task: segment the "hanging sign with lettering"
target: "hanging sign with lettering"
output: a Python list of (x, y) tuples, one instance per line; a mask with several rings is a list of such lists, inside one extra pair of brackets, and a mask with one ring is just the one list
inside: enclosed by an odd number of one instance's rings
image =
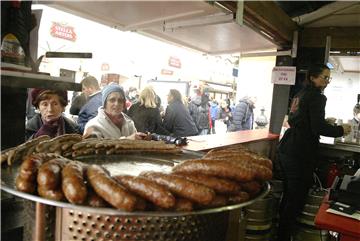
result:
[(63, 38), (61, 39), (69, 40), (75, 42), (77, 37), (77, 36), (74, 30), (74, 27), (68, 26), (68, 25), (55, 22), (53, 22), (51, 27), (50, 32), (51, 36), (58, 38)]
[(296, 67), (290, 66), (277, 66), (273, 68), (272, 73), (272, 77), (271, 82), (275, 84), (288, 85), (293, 85), (295, 84), (296, 72)]

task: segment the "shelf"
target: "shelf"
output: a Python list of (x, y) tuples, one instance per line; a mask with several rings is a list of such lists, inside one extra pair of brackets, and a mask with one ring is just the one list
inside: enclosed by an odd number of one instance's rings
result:
[(56, 77), (45, 75), (40, 74), (28, 73), (13, 71), (1, 70), (1, 87), (24, 88), (39, 88), (64, 90), (81, 91), (83, 86), (79, 83), (73, 83), (71, 78)]
[(326, 144), (320, 143), (320, 147), (331, 149), (338, 150), (348, 151), (356, 153), (360, 153), (360, 146), (359, 144), (351, 143), (353, 144), (347, 143), (336, 142), (335, 144)]

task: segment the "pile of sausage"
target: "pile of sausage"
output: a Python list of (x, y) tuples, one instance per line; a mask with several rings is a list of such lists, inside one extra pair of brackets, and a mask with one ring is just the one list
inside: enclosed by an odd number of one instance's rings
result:
[(113, 154), (134, 153), (142, 152), (171, 153), (180, 153), (181, 149), (177, 146), (173, 144), (167, 144), (162, 141), (130, 140), (124, 139), (97, 139), (99, 138), (84, 139), (80, 134), (65, 134), (51, 139), (48, 135), (40, 136), (15, 147), (4, 150), (1, 153), (1, 163), (6, 161), (9, 166), (13, 164), (15, 161), (19, 161), (34, 153), (55, 153), (64, 157), (73, 158), (81, 156), (102, 154), (107, 155)]
[(260, 192), (264, 181), (271, 179), (272, 175), (272, 166), (271, 161), (245, 149), (229, 150), (223, 151), (211, 151), (201, 159), (186, 160), (172, 168), (172, 173), (152, 172), (143, 172), (138, 176), (123, 175), (111, 176), (107, 170), (98, 165), (89, 165), (52, 154), (33, 154), (29, 156), (22, 162), (16, 181), (16, 188), (21, 191), (38, 195), (45, 198), (58, 201), (67, 201), (74, 204), (101, 207), (111, 206), (118, 209), (126, 211), (187, 211), (215, 207), (244, 202)]

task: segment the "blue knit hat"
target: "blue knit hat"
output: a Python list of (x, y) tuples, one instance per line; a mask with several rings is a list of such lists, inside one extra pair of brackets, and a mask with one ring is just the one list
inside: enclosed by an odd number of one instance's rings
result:
[(102, 89), (102, 106), (105, 107), (105, 103), (107, 98), (110, 93), (115, 92), (119, 92), (123, 97), (125, 100), (125, 94), (123, 88), (117, 84), (110, 84), (106, 86)]

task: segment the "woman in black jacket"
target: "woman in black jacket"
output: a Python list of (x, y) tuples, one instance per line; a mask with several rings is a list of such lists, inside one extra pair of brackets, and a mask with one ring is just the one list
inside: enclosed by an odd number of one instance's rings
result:
[(189, 110), (187, 109), (182, 101), (182, 97), (179, 91), (175, 89), (170, 89), (167, 100), (168, 100), (168, 106), (167, 106), (163, 122), (164, 126), (173, 136), (178, 137), (194, 136), (198, 134), (198, 130), (195, 123), (190, 115)]
[(328, 67), (324, 65), (315, 66), (309, 70), (309, 83), (293, 100), (289, 115), (288, 122), (290, 127), (285, 133), (278, 148), (278, 159), (284, 175), (284, 194), (280, 206), (280, 217), (278, 233), (278, 241), (290, 241), (291, 236), (295, 223), (296, 217), (303, 208), (308, 191), (312, 183), (312, 179), (315, 163), (314, 159), (316, 154), (320, 135), (334, 137), (339, 137), (348, 134), (351, 129), (350, 125), (335, 126), (331, 125), (325, 121), (325, 114), (326, 96), (322, 93), (330, 81), (330, 71)]

